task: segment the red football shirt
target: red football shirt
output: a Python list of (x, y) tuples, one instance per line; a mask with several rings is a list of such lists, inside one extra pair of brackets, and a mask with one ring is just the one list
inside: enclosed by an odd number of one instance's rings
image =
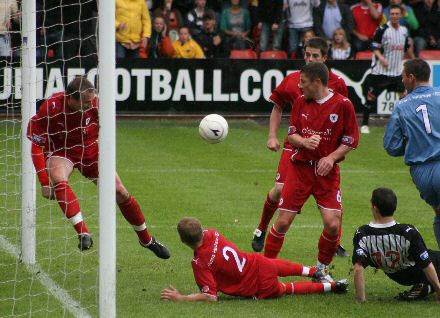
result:
[(87, 154), (87, 150), (92, 148), (96, 151), (95, 145), (98, 143), (99, 127), (98, 108), (98, 98), (93, 99), (93, 107), (87, 110), (81, 111), (75, 111), (69, 108), (68, 104), (68, 100), (64, 92), (53, 95), (44, 102), (35, 116), (32, 117), (28, 125), (27, 135), (30, 140), (37, 145), (45, 147), (45, 151), (52, 152), (65, 149), (69, 152), (74, 152)]
[(323, 157), (327, 156), (338, 148), (342, 144), (352, 148), (356, 148), (359, 142), (359, 130), (355, 111), (353, 106), (349, 99), (337, 93), (331, 93), (334, 95), (321, 104), (313, 100), (307, 100), (303, 95), (297, 100), (291, 114), (290, 120), (289, 135), (298, 134), (303, 137), (307, 138), (313, 135), (321, 135), (321, 140), (317, 149), (313, 150), (293, 147), (293, 152), (292, 159), (303, 161), (310, 160), (318, 160)]
[(258, 290), (258, 262), (257, 255), (253, 254), (248, 254), (239, 250), (232, 242), (228, 240), (217, 231), (213, 229), (208, 229), (204, 231), (203, 244), (194, 253), (194, 258), (192, 261), (192, 265), (196, 282), (202, 292), (216, 297), (218, 292), (222, 292), (226, 294), (245, 297), (250, 297), (256, 295)]
[[(382, 19), (382, 15), (376, 20), (371, 16), (370, 12), (368, 7), (364, 7), (359, 3), (352, 6), (351, 8), (356, 26), (355, 25), (355, 30), (361, 34), (367, 36), (372, 41), (374, 34)], [(375, 9), (382, 13), (382, 5), (379, 3), (374, 3)]]
[[(293, 110), (293, 106), (296, 100), (303, 94), (301, 89), (299, 87), (301, 71), (297, 71), (286, 76), (279, 86), (275, 88), (272, 92), (270, 99), (272, 102), (284, 109), (288, 104), (292, 105), (292, 112)], [(328, 85), (332, 90), (341, 94), (346, 97), (348, 97), (348, 90), (346, 85), (343, 79), (335, 74), (329, 69), (329, 76)], [(292, 149), (292, 145), (288, 142), (287, 137), (284, 142), (284, 148)]]

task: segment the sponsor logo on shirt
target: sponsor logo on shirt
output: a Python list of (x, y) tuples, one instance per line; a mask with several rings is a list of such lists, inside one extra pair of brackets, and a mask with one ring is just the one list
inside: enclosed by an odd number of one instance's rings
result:
[(342, 138), (342, 142), (346, 144), (352, 144), (354, 143), (354, 139), (353, 137), (344, 135)]
[(218, 250), (219, 237), (219, 233), (217, 232), (215, 232), (215, 240), (213, 249), (211, 257), (209, 262), (208, 263), (208, 267), (211, 267), (215, 259), (217, 250)]
[(317, 131), (308, 127), (302, 129), (302, 134), (305, 135), (318, 135), (326, 137), (327, 136), (331, 136), (332, 134), (332, 129), (330, 128), (326, 129), (323, 131)]
[(295, 126), (289, 126), (288, 131), (288, 135), (292, 135), (293, 134), (297, 131)]
[(334, 123), (336, 123), (338, 120), (338, 114), (330, 114), (330, 118), (329, 116), (331, 122)]
[(424, 261), (428, 259), (429, 259), (429, 255), (427, 251), (425, 251), (421, 254), (420, 255), (420, 259)]

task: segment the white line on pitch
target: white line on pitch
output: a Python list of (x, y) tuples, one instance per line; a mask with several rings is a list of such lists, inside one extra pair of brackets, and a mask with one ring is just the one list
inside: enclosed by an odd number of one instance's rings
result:
[[(200, 168), (166, 168), (160, 169), (121, 169), (120, 172), (137, 173), (141, 172), (146, 173), (203, 173), (218, 173), (222, 172), (233, 173), (265, 173), (276, 172), (276, 169), (218, 169), (206, 168), (208, 169)], [(380, 170), (359, 170), (345, 169), (341, 169), (341, 173), (358, 174), (404, 174), (409, 172), (403, 169), (401, 170), (386, 170), (388, 171)]]
[[(65, 308), (73, 315), (76, 317), (91, 317), (91, 316), (86, 309), (82, 308), (80, 304), (71, 297), (66, 290), (62, 289), (59, 285), (50, 278), (48, 274), (43, 271), (41, 267), (37, 264), (33, 265), (26, 265), (26, 269), (40, 281), (42, 285), (46, 287), (51, 294), (62, 303)], [(4, 236), (0, 235), (0, 247), (8, 252), (18, 260), (19, 260), (20, 256), (20, 252), (18, 248), (14, 245), (9, 242)]]

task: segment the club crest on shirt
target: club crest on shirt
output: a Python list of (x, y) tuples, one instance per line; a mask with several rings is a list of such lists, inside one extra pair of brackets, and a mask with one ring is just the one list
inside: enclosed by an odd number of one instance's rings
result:
[(420, 255), (420, 259), (423, 260), (427, 260), (429, 257), (429, 255), (427, 251), (425, 251), (421, 254)]
[(330, 114), (330, 118), (329, 116), (331, 122), (334, 123), (336, 123), (338, 119), (338, 114)]

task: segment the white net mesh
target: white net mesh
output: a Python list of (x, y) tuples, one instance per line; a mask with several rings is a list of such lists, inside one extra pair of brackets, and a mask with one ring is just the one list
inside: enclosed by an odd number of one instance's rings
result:
[[(41, 196), (41, 187), (37, 180), (36, 241), (36, 265), (26, 265), (21, 263), (21, 199), (22, 195), (21, 182), (21, 91), (20, 8), (16, 1), (8, 0), (0, 0), (0, 13), (5, 15), (5, 25), (0, 27), (0, 91), (0, 317), (38, 316), (45, 317), (97, 316), (98, 259), (97, 246), (86, 252), (79, 252), (77, 234), (70, 223), (65, 218), (57, 202), (46, 199)], [(37, 0), (35, 16), (37, 23), (37, 79), (34, 84), (37, 91), (37, 105), (41, 104), (42, 100), (59, 91), (64, 91), (65, 86), (76, 74), (86, 74), (90, 69), (89, 77), (94, 83), (97, 62), (96, 43), (97, 10), (95, 1), (71, 0), (56, 1), (50, 0)], [(82, 213), (96, 243), (98, 238), (98, 199), (96, 186), (82, 176), (75, 170), (70, 179), (70, 184), (80, 203)]]

